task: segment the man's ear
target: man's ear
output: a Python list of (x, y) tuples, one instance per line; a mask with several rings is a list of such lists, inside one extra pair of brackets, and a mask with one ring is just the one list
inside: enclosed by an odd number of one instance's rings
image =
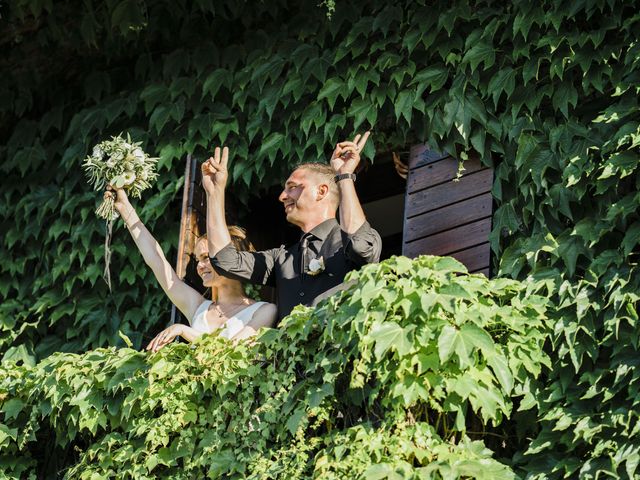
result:
[(329, 192), (329, 186), (326, 184), (320, 184), (317, 186), (316, 193), (316, 199), (317, 201), (321, 200), (327, 196)]

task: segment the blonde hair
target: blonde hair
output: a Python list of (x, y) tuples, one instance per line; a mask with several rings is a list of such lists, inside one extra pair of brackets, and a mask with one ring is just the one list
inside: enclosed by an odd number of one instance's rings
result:
[[(232, 225), (227, 227), (230, 235), (233, 246), (239, 251), (255, 251), (255, 248), (251, 242), (247, 238), (246, 231), (244, 228), (234, 225)], [(197, 238), (196, 244), (201, 241), (206, 241), (208, 237), (206, 233)]]

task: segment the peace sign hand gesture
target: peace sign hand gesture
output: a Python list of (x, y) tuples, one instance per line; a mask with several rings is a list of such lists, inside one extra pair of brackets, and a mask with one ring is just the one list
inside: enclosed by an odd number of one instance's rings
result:
[(370, 131), (368, 131), (363, 135), (358, 134), (351, 143), (349, 141), (338, 143), (331, 157), (330, 163), (336, 173), (337, 174), (350, 173), (354, 173), (360, 161), (360, 153), (364, 147), (370, 135)]
[(212, 194), (218, 191), (223, 191), (226, 185), (228, 178), (228, 165), (229, 151), (228, 147), (221, 148), (216, 146), (213, 156), (203, 163), (201, 168), (202, 174), (202, 180), (203, 186), (207, 194)]

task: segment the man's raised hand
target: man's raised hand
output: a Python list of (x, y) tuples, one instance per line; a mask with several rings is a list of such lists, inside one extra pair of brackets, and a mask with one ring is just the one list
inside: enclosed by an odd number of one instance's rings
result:
[(217, 146), (214, 151), (214, 156), (210, 158), (202, 164), (202, 180), (203, 186), (207, 194), (212, 194), (217, 191), (223, 191), (226, 185), (228, 177), (228, 165), (229, 151), (228, 147), (221, 148)]
[(360, 161), (360, 153), (364, 147), (370, 135), (370, 131), (368, 131), (363, 135), (358, 134), (351, 143), (349, 141), (338, 143), (332, 155), (330, 163), (334, 170), (337, 174), (348, 173), (354, 173)]

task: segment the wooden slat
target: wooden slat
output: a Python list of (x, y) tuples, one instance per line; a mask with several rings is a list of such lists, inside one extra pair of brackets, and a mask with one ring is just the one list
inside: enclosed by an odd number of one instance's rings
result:
[(179, 236), (177, 261), (176, 264), (176, 273), (180, 279), (184, 279), (186, 272), (186, 266), (189, 260), (189, 254), (191, 253), (189, 233), (191, 220), (191, 208), (193, 193), (193, 166), (195, 162), (189, 153), (186, 162), (185, 175), (181, 213), (181, 218)]
[[(407, 184), (407, 192), (411, 194), (434, 185), (448, 181), (456, 177), (458, 169), (458, 161), (448, 156), (447, 158), (431, 163), (422, 166), (411, 171), (408, 177)], [(463, 176), (465, 176), (485, 168), (478, 159), (470, 160), (464, 162), (464, 167)]]
[(447, 230), (490, 216), (492, 211), (492, 197), (490, 192), (476, 197), (471, 198), (455, 204), (451, 205), (416, 216), (405, 221), (405, 243), (414, 240)]
[[(178, 253), (176, 263), (176, 272), (179, 278), (184, 280), (187, 272), (187, 268), (194, 245), (194, 241), (192, 233), (194, 218), (193, 210), (192, 206), (193, 202), (196, 160), (189, 154), (186, 159), (185, 174), (185, 178), (184, 182), (178, 247)], [(169, 322), (170, 325), (177, 323), (181, 317), (175, 305), (172, 305), (171, 316)]]
[(443, 158), (449, 157), (448, 153), (441, 152), (437, 152), (433, 150), (428, 149), (426, 145), (422, 144), (412, 146), (410, 150), (409, 163), (409, 169), (420, 167), (419, 166), (435, 162)]
[(405, 210), (406, 217), (409, 218), (454, 203), (491, 191), (493, 179), (493, 171), (490, 169), (485, 169), (463, 177), (456, 182), (451, 180), (413, 194), (409, 195)]
[(410, 257), (414, 257), (422, 254), (437, 255), (446, 255), (454, 251), (471, 247), (478, 244), (486, 241), (491, 230), (491, 216), (479, 221), (455, 228), (408, 243), (404, 245), (403, 254)]
[(490, 264), (490, 246), (488, 242), (483, 244), (451, 254), (452, 257), (455, 258), (466, 266), (469, 272), (488, 268)]

